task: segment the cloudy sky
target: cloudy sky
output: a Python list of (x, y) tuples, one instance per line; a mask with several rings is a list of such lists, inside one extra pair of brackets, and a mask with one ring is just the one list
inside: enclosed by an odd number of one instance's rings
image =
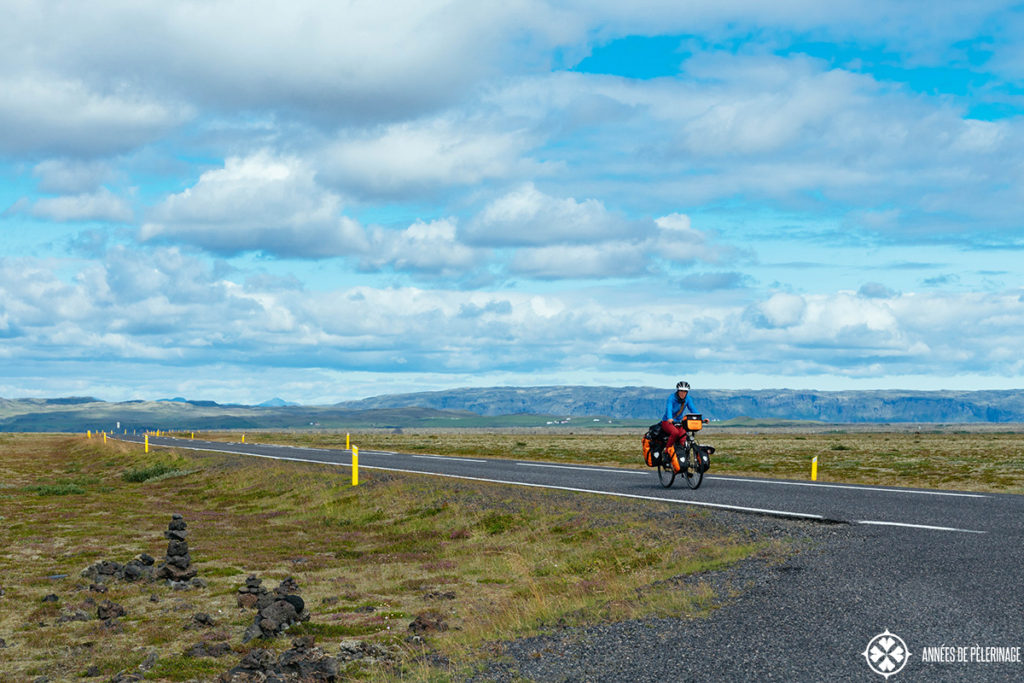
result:
[(463, 1), (321, 2), (92, 0), (5, 0), (0, 15), (0, 397), (92, 395), (109, 400), (182, 396), (226, 402), (258, 402), (275, 396), (306, 403), (463, 386), (564, 384), (671, 385), (680, 377), (706, 388), (1021, 388), (1024, 323), (1024, 11), (1011, 2), (957, 3), (811, 0)]

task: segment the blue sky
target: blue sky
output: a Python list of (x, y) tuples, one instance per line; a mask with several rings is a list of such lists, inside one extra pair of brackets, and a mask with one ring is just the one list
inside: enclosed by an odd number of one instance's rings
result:
[(227, 402), (259, 402), (275, 396), (303, 403), (324, 403), (379, 394), (467, 386), (564, 384), (665, 385), (687, 377), (697, 388), (940, 389), (1020, 388), (1022, 383), (1024, 200), (1024, 10), (1011, 3), (838, 2), (542, 2), (305, 2), (15, 2), (0, 7), (0, 306), (0, 397), (91, 395), (110, 400), (183, 396)]

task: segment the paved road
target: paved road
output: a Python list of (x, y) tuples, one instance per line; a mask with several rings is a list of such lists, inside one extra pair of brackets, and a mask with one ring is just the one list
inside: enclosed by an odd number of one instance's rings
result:
[[(811, 528), (816, 550), (800, 553), (785, 567), (755, 571), (739, 598), (707, 619), (689, 624), (650, 622), (648, 636), (667, 628), (672, 634), (650, 637), (622, 634), (637, 624), (589, 629), (565, 639), (553, 636), (538, 640), (537, 650), (522, 658), (519, 673), (535, 680), (886, 680), (869, 668), (864, 653), (873, 637), (886, 630), (903, 638), (911, 655), (904, 668), (890, 680), (1024, 680), (1024, 663), (991, 661), (1004, 656), (1024, 656), (1024, 496), (709, 476), (696, 492), (679, 482), (672, 489), (662, 489), (653, 470), (560, 465), (523, 461), (415, 455), (360, 449), (360, 470), (380, 469), (674, 502), (720, 509), (723, 515), (751, 512), (784, 525)], [(150, 439), (151, 444), (350, 466), (348, 451), (162, 438)], [(666, 644), (665, 637), (706, 644), (700, 654)], [(925, 648), (953, 648), (938, 651), (944, 661), (923, 660)], [(558, 657), (536, 655), (558, 651)]]

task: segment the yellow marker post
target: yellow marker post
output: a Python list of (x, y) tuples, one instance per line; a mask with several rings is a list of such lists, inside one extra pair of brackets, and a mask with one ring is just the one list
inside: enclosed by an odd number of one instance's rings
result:
[(346, 449), (350, 449), (351, 448), (350, 443), (350, 434), (346, 432)]
[(193, 440), (194, 440), (194, 432), (191, 432), (190, 439)]
[(351, 448), (352, 452), (352, 485), (357, 487), (358, 483), (358, 447), (353, 445)]
[(103, 439), (103, 443), (106, 444), (107, 440), (107, 436), (106, 432), (103, 432), (102, 435)]
[(811, 477), (812, 481), (817, 481), (818, 458), (816, 455), (812, 460), (811, 473)]
[(147, 433), (144, 440), (145, 444), (145, 448), (144, 452), (149, 454), (149, 434)]
[(241, 443), (245, 443), (245, 434), (242, 434), (241, 439)]
[(91, 430), (87, 430), (87, 438), (90, 439), (92, 438)]

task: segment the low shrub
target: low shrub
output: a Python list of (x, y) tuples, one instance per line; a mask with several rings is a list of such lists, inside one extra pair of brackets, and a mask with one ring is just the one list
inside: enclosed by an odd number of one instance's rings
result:
[(176, 471), (178, 468), (174, 465), (166, 463), (158, 463), (156, 464), (130, 469), (122, 474), (122, 478), (127, 482), (134, 483), (141, 483)]

